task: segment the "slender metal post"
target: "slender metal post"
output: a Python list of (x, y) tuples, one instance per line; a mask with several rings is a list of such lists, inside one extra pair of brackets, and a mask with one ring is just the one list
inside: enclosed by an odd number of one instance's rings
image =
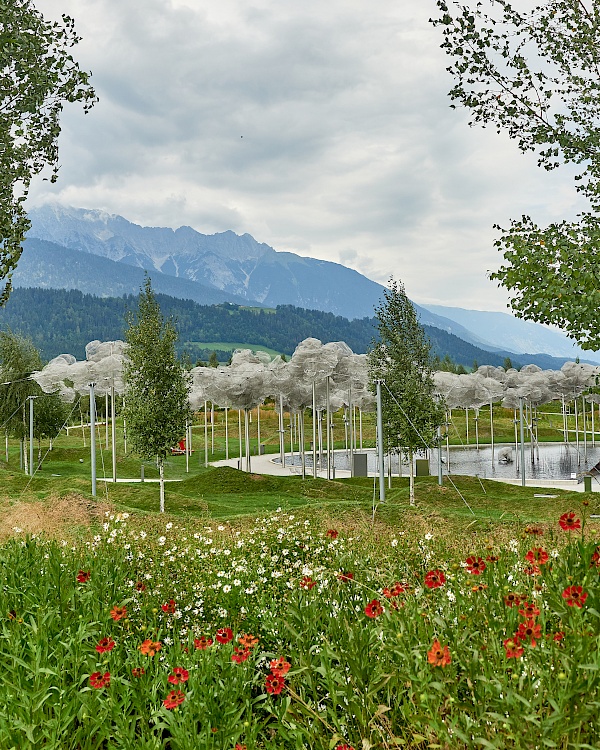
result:
[(229, 445), (228, 440), (229, 442), (228, 427), (228, 407), (225, 407), (225, 444), (226, 460), (230, 459), (229, 458)]
[(204, 439), (205, 467), (208, 467), (208, 414), (207, 410), (208, 408), (206, 399), (204, 402)]
[(326, 378), (326, 418), (327, 422), (326, 435), (327, 470), (327, 479), (331, 480), (331, 438), (330, 431), (331, 417), (330, 394), (330, 378), (328, 375)]
[(115, 408), (115, 391), (114, 384), (111, 388), (111, 431), (112, 453), (112, 468), (113, 482), (116, 483), (117, 477), (116, 448), (116, 431)]
[(312, 443), (313, 465), (313, 478), (317, 478), (317, 426), (316, 403), (316, 383), (313, 379), (312, 386)]
[(443, 480), (442, 457), (442, 442), (441, 427), (439, 424), (437, 428), (438, 446), (438, 485), (441, 486), (443, 485)]
[(279, 431), (280, 453), (280, 463), (282, 467), (285, 467), (285, 447), (284, 443), (285, 439), (284, 420), (283, 409), (283, 395), (284, 394), (280, 393), (279, 402)]
[(33, 403), (35, 396), (28, 396), (29, 404), (29, 473), (32, 478), (35, 472), (33, 464), (34, 456), (34, 407)]
[(95, 383), (89, 383), (90, 393), (90, 444), (91, 466), (91, 474), (92, 496), (97, 496), (96, 469), (96, 419), (95, 396)]
[(186, 435), (185, 444), (186, 469), (186, 473), (189, 473), (189, 458), (190, 454), (189, 447), (189, 424), (186, 419), (186, 424), (185, 431)]
[(494, 463), (494, 441), (493, 418), (493, 405), (491, 400), (490, 403), (490, 422), (491, 444), (492, 467), (493, 469)]
[(383, 455), (383, 433), (382, 410), (381, 380), (376, 380), (376, 387), (377, 409), (377, 442), (379, 470), (379, 494), (380, 504), (385, 502), (384, 464)]
[(519, 397), (519, 412), (520, 434), (520, 441), (521, 463), (521, 485), (526, 487), (525, 466), (525, 459), (524, 436), (523, 409), (523, 397)]
[(108, 450), (109, 438), (109, 395), (106, 391), (105, 398), (105, 446)]

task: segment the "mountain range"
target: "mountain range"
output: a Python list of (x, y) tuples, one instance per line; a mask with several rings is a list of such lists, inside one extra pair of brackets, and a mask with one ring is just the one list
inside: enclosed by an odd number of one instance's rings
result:
[[(240, 236), (231, 231), (206, 236), (190, 227), (170, 228), (142, 227), (120, 216), (100, 211), (48, 204), (28, 212), (32, 223), (19, 265), (13, 279), (14, 287), (38, 287), (50, 289), (75, 289), (102, 297), (118, 297), (138, 293), (146, 272), (151, 276), (154, 289), (159, 293), (205, 305), (228, 303), (273, 308), (284, 305), (327, 312), (350, 319), (371, 318), (385, 287), (340, 264), (278, 251), (246, 234)], [(600, 362), (600, 355), (583, 351), (558, 331), (502, 313), (469, 310), (458, 308), (415, 304), (421, 323), (444, 331), (482, 350), (497, 354), (520, 355), (517, 359), (523, 361), (531, 354), (547, 354), (555, 357)]]

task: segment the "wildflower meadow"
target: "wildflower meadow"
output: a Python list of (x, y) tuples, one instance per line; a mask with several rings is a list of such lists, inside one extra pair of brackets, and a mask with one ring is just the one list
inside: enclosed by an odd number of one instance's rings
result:
[(316, 520), (279, 511), (239, 528), (228, 524), (186, 527), (180, 522), (144, 527), (143, 518), (109, 512), (95, 536), (67, 542), (17, 534), (0, 548), (3, 586), (0, 595), (1, 631), (0, 748), (164, 748), (366, 750), (370, 748), (600, 748), (600, 548), (577, 511), (563, 513), (547, 528), (528, 527), (503, 543), (477, 536), (472, 550), (453, 547), (434, 534), (389, 531), (373, 536), (357, 528), (321, 528)]

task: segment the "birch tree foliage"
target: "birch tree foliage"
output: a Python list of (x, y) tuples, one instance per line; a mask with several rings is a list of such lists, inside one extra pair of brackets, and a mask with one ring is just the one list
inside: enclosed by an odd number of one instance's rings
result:
[(403, 453), (407, 459), (415, 452), (422, 451), (436, 442), (436, 429), (444, 420), (444, 410), (434, 397), (433, 371), (429, 344), (420, 325), (413, 305), (407, 297), (402, 283), (391, 279), (388, 289), (384, 290), (384, 300), (375, 311), (379, 341), (375, 343), (368, 357), (370, 381), (383, 380), (385, 385), (382, 389), (382, 404), (384, 439), (388, 449)]
[(431, 21), (443, 32), (442, 47), (452, 60), (448, 69), (455, 81), (450, 93), (453, 107), (462, 106), (471, 111), (470, 125), (489, 126), (514, 138), (520, 151), (536, 153), (539, 166), (551, 171), (565, 164), (576, 164), (575, 188), (587, 198), (591, 207), (576, 222), (560, 221), (541, 228), (527, 215), (511, 222), (509, 228), (496, 227), (502, 233), (495, 246), (503, 253), (505, 264), (490, 275), (512, 293), (511, 304), (517, 316), (559, 326), (585, 348), (600, 348), (600, 331), (595, 319), (600, 299), (600, 285), (597, 271), (600, 233), (600, 4), (595, 0), (553, 0), (535, 5), (527, 0), (484, 0), (471, 4), (437, 0), (440, 15)]
[(92, 107), (96, 99), (88, 74), (80, 69), (70, 52), (79, 40), (75, 32), (73, 19), (64, 15), (61, 22), (48, 22), (29, 0), (0, 0), (0, 280), (5, 283), (0, 290), (0, 305), (7, 301), (11, 290), (11, 277), (22, 251), (21, 244), (29, 227), (24, 205), (33, 177), (41, 173), (46, 166), (50, 167), (49, 181), (55, 182), (58, 175), (58, 139), (60, 132), (59, 118), (65, 102), (81, 102), (86, 112)]

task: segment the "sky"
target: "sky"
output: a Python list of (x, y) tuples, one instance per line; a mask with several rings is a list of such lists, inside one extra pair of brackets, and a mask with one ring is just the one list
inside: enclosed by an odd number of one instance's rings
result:
[(35, 5), (49, 19), (71, 14), (82, 40), (73, 51), (82, 68), (90, 70), (99, 101), (87, 116), (75, 105), (66, 105), (62, 119), (59, 180), (54, 186), (38, 178), (30, 193), (31, 206), (51, 200), (78, 207), (101, 209), (146, 226), (190, 226), (206, 234), (229, 230), (248, 234), (278, 250), (341, 263), (384, 285), (391, 275), (403, 282), (410, 298), (417, 302), (505, 312), (509, 295), (487, 277), (503, 260), (493, 244), (499, 233), (494, 228), (527, 213), (541, 224), (572, 217), (585, 207), (574, 188), (571, 169), (549, 173), (537, 167), (535, 155), (522, 155), (514, 142), (490, 129), (469, 129), (467, 111), (450, 109), (448, 59), (439, 47), (442, 33), (428, 22), (437, 11), (434, 0), (382, 0), (370, 6), (360, 0), (211, 0), (36, 0)]

